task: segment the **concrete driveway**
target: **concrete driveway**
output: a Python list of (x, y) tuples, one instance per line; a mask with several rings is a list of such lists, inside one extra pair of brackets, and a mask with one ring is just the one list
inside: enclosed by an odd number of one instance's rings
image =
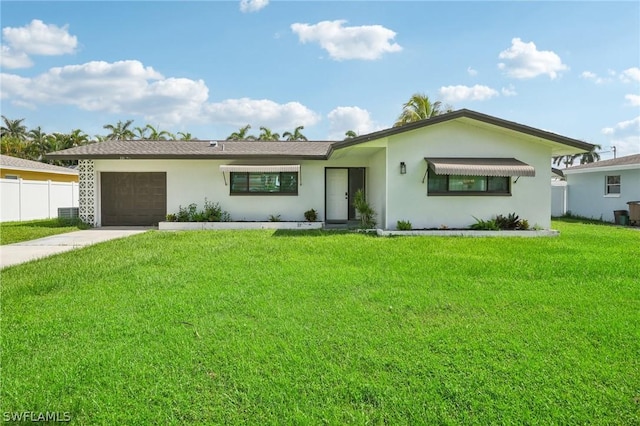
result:
[(41, 258), (98, 243), (114, 239), (121, 238), (145, 232), (151, 228), (140, 228), (128, 227), (126, 228), (99, 228), (87, 230), (81, 230), (42, 238), (34, 240), (5, 245), (0, 246), (0, 269), (10, 266)]

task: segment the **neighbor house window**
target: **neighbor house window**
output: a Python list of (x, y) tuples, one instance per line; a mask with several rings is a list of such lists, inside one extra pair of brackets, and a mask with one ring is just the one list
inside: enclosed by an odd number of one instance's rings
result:
[(620, 195), (621, 183), (620, 176), (619, 175), (615, 176), (605, 176), (605, 195)]
[(298, 195), (298, 172), (230, 172), (230, 179), (231, 183), (230, 194), (269, 195)]
[(5, 177), (5, 179), (11, 179), (15, 180), (19, 179), (19, 176), (18, 175), (6, 174)]
[(428, 173), (428, 194), (433, 195), (510, 195), (510, 177), (486, 176), (439, 175), (435, 174), (431, 169)]

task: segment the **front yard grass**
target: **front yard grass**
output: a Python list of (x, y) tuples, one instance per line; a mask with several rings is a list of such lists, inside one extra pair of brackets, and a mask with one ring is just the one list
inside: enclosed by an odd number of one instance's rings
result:
[(56, 218), (50, 219), (16, 222), (0, 222), (0, 244), (3, 245), (36, 239), (86, 228), (83, 224), (76, 220), (63, 220)]
[(469, 238), (409, 237), (381, 238), (354, 233), (263, 231), (235, 231), (149, 232), (3, 270), (0, 339), (2, 354), (1, 413), (66, 411), (76, 424), (432, 424), (640, 424), (640, 232), (634, 229), (554, 221), (562, 236), (555, 238)]

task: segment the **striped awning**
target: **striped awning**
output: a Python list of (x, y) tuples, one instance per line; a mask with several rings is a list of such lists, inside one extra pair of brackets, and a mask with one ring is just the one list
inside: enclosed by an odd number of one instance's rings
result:
[(429, 168), (437, 175), (452, 175), (475, 176), (501, 176), (505, 177), (512, 176), (535, 176), (535, 168), (514, 158), (425, 158)]
[(288, 172), (300, 172), (300, 165), (220, 165), (220, 172), (254, 172), (265, 173)]

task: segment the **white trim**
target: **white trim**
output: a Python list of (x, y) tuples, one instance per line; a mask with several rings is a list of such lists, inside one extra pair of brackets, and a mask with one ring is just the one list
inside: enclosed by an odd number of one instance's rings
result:
[(573, 174), (595, 172), (611, 172), (625, 170), (629, 170), (640, 169), (640, 164), (628, 164), (626, 165), (605, 166), (599, 167), (592, 167), (573, 170), (569, 169), (559, 169), (565, 174)]

